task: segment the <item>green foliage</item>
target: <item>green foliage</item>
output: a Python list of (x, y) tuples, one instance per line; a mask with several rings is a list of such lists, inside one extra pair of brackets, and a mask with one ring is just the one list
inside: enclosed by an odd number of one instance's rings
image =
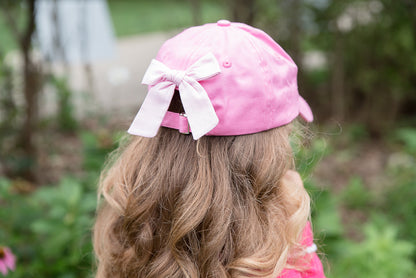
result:
[[(0, 125), (0, 139), (4, 139), (2, 137), (13, 130), (16, 123), (16, 119), (18, 114), (18, 111), (13, 95), (14, 88), (13, 83), (13, 68), (4, 62), (0, 62)], [(4, 61), (5, 55), (0, 48), (0, 61)]]
[[(336, 140), (344, 146), (344, 151), (332, 150), (325, 145), (334, 145), (331, 141), (322, 139), (312, 140), (309, 147), (296, 143), (299, 138), (294, 138), (292, 145), (295, 150), (298, 171), (302, 174), (306, 188), (312, 198), (312, 218), (315, 235), (315, 240), (320, 250), (328, 260), (329, 266), (326, 270), (328, 277), (346, 278), (351, 277), (402, 277), (410, 278), (416, 276), (416, 254), (415, 250), (416, 242), (416, 203), (414, 199), (416, 195), (416, 160), (413, 154), (413, 128), (401, 129), (394, 133), (401, 143), (401, 150), (391, 155), (382, 177), (374, 188), (365, 184), (361, 176), (351, 176), (348, 182), (341, 192), (337, 194), (330, 188), (324, 188), (318, 184), (311, 174), (315, 166), (328, 154), (347, 162), (356, 151), (356, 145), (360, 144), (362, 138), (368, 140), (367, 134), (362, 131), (362, 125), (347, 126), (342, 137)], [(341, 220), (341, 213), (345, 217), (354, 219)], [(364, 227), (359, 227), (363, 221), (368, 221)]]
[(17, 88), (15, 82), (16, 76), (16, 72), (11, 65), (5, 63), (5, 55), (0, 47), (0, 143), (0, 169), (3, 168), (3, 171), (9, 175), (14, 176), (22, 175), (30, 169), (35, 163), (34, 159), (23, 151), (20, 145), (19, 137), (22, 127), (22, 123), (23, 109), (18, 104), (19, 94), (16, 94)]
[(319, 88), (320, 85), (326, 84), (329, 79), (330, 75), (329, 69), (325, 68), (323, 69), (318, 69), (308, 72), (305, 76), (305, 82), (316, 88)]
[(344, 133), (349, 137), (348, 139), (352, 142), (361, 142), (364, 140), (368, 139), (369, 137), (368, 131), (365, 125), (361, 124), (352, 124), (348, 127), (348, 131)]
[[(295, 155), (296, 169), (300, 174), (304, 178), (310, 176), (312, 172), (323, 157), (329, 153), (330, 149), (327, 142), (324, 138), (317, 138), (309, 142), (310, 145), (305, 144), (302, 138), (304, 135), (301, 130), (299, 133), (295, 134), (291, 137), (291, 145)], [(306, 133), (308, 131), (302, 131)]]
[(296, 158), (296, 166), (297, 170), (303, 178), (305, 187), (311, 197), (312, 203), (312, 216), (315, 228), (323, 232), (326, 239), (331, 238), (331, 239), (340, 237), (342, 229), (340, 222), (340, 218), (336, 206), (336, 200), (329, 191), (315, 184), (315, 183), (310, 177), (317, 164), (327, 155), (331, 152), (330, 148), (324, 138), (318, 138), (311, 140), (310, 145), (303, 145), (299, 142), (301, 134), (296, 137), (292, 138), (292, 147), (294, 150)]
[[(416, 247), (416, 204), (415, 200), (416, 192), (416, 161), (415, 156), (404, 153), (396, 153), (392, 158), (388, 169), (388, 173), (393, 184), (385, 190), (384, 199), (379, 205), (379, 209), (384, 212), (391, 221), (396, 224), (399, 230), (399, 235), (410, 240)], [(413, 259), (416, 263), (416, 251), (413, 254)]]
[(72, 278), (87, 277), (91, 275), (93, 262), (92, 253), (91, 232), (96, 206), (96, 186), (100, 169), (107, 155), (115, 146), (112, 134), (104, 131), (96, 133), (84, 131), (81, 135), (85, 152), (84, 162), (87, 172), (79, 177), (65, 177), (56, 185), (43, 186), (31, 193), (24, 194), (20, 192), (26, 187), (24, 181), (0, 179), (0, 243), (6, 244), (12, 248), (17, 257), (17, 267), (15, 272), (11, 273), (10, 277), (18, 278), (35, 277), (53, 277)]
[[(416, 6), (414, 1), (400, 0), (395, 1), (385, 0), (349, 0), (345, 1), (305, 1), (304, 13), (310, 20), (309, 24), (304, 27), (305, 36), (309, 42), (307, 46), (314, 46), (314, 51), (321, 51), (328, 59), (327, 67), (330, 73), (327, 79), (318, 87), (312, 81), (304, 91), (307, 99), (315, 99), (319, 91), (324, 90), (315, 106), (321, 111), (328, 111), (332, 114), (336, 101), (334, 97), (342, 97), (342, 106), (346, 120), (360, 122), (373, 135), (380, 135), (394, 124), (396, 119), (406, 117), (406, 111), (414, 111), (407, 114), (414, 114), (416, 103), (415, 91), (416, 69), (416, 23), (415, 18)], [(306, 72), (306, 80), (313, 80), (314, 71)], [(340, 94), (333, 92), (339, 88)]]
[(312, 204), (311, 208), (312, 210), (311, 214), (315, 233), (316, 240), (319, 244), (321, 251), (329, 256), (336, 256), (338, 247), (338, 242), (343, 238), (343, 228), (337, 206), (338, 200), (329, 190), (317, 185), (314, 180), (310, 178), (313, 171), (319, 162), (327, 155), (331, 152), (330, 148), (324, 138), (318, 138), (311, 140), (310, 145), (306, 146), (299, 143), (302, 137), (301, 133), (292, 138), (292, 147), (295, 153), (297, 170), (303, 178), (305, 187), (311, 197)]
[(114, 135), (105, 130), (100, 131), (95, 133), (89, 131), (85, 131), (81, 132), (80, 136), (83, 143), (84, 153), (85, 154), (83, 168), (88, 171), (94, 171), (98, 172), (104, 164), (106, 156), (111, 150), (115, 149), (118, 135)]
[(0, 32), (1, 36), (0, 47), (0, 51), (4, 51), (7, 52), (12, 50), (18, 48), (17, 36), (21, 36), (20, 32), (19, 34), (15, 33), (16, 32), (10, 24), (10, 19), (7, 18), (6, 14), (7, 12), (14, 22), (15, 26), (21, 31), (24, 24), (26, 20), (25, 15), (27, 7), (26, 0), (0, 0)]
[(4, 167), (8, 171), (11, 169), (18, 173), (22, 172), (27, 166), (27, 159), (15, 156), (11, 157), (9, 155), (11, 151), (15, 149), (18, 122), (19, 110), (15, 102), (13, 79), (14, 75), (13, 70), (9, 65), (3, 62), (5, 57), (4, 54), (0, 48), (0, 143), (0, 157), (2, 158), (0, 161), (0, 166)]
[[(316, 186), (314, 189), (315, 194), (311, 194), (312, 204), (312, 218), (315, 235), (315, 239), (322, 252), (329, 258), (337, 257), (340, 251), (339, 245), (342, 241), (344, 236), (343, 232), (344, 228), (341, 221), (338, 205), (338, 200), (329, 190), (322, 190), (317, 193)], [(306, 188), (311, 192), (310, 185)]]
[(18, 258), (18, 266), (16, 270), (10, 277), (86, 277), (91, 271), (92, 258), (90, 233), (96, 204), (96, 196), (90, 185), (84, 184), (72, 178), (65, 178), (57, 185), (52, 187), (48, 186), (43, 187), (28, 195), (17, 194), (12, 183), (4, 179), (0, 181), (1, 199), (2, 206), (6, 206), (8, 210), (0, 210), (1, 227), (6, 227), (1, 230), (0, 237), (0, 242), (6, 242), (11, 245)]
[(410, 153), (411, 154), (416, 155), (416, 129), (414, 128), (402, 128), (398, 130), (397, 129), (396, 136), (404, 145), (406, 152)]
[(398, 239), (397, 234), (397, 229), (391, 225), (385, 225), (378, 227), (373, 224), (367, 224), (364, 229), (365, 237), (364, 241), (358, 243), (347, 241), (343, 242), (340, 255), (331, 272), (331, 277), (338, 277), (353, 278), (357, 277), (376, 278), (388, 278), (392, 277), (399, 278), (407, 278), (414, 277), (415, 273), (415, 265), (411, 260), (410, 256), (415, 247), (411, 242)]
[(55, 88), (58, 101), (57, 122), (60, 129), (64, 131), (75, 131), (78, 126), (78, 123), (74, 116), (75, 112), (74, 107), (72, 103), (72, 91), (69, 87), (66, 78), (60, 78), (55, 76), (51, 76), (50, 82)]
[(343, 202), (348, 208), (353, 209), (363, 209), (367, 206), (368, 206), (371, 201), (371, 195), (369, 191), (364, 185), (363, 180), (359, 177), (352, 177), (349, 183), (342, 193), (342, 198)]
[[(22, 176), (37, 163), (37, 157), (30, 156), (25, 152), (25, 148), (22, 143), (22, 130), (27, 127), (23, 127), (26, 107), (20, 100), (23, 94), (21, 86), (16, 85), (17, 71), (10, 65), (6, 63), (0, 63), (0, 158), (1, 156), (0, 165), (8, 177), (17, 177)], [(56, 123), (60, 131), (69, 132), (75, 132), (79, 126), (78, 122), (75, 118), (75, 110), (72, 101), (72, 96), (73, 92), (68, 86), (66, 79), (51, 75), (49, 78), (49, 83), (57, 96), (57, 113), (51, 118), (52, 122)], [(37, 133), (41, 133), (42, 125), (38, 121), (33, 127)], [(0, 61), (4, 58), (0, 50)]]

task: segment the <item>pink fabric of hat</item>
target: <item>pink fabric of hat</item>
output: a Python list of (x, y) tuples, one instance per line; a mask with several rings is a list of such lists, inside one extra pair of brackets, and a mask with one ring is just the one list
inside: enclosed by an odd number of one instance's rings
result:
[[(195, 140), (205, 135), (224, 136), (256, 133), (288, 124), (299, 115), (308, 122), (312, 121), (313, 117), (310, 107), (298, 93), (297, 80), (297, 66), (286, 52), (269, 36), (263, 31), (241, 23), (232, 23), (226, 20), (221, 20), (217, 22), (189, 28), (165, 42), (152, 62), (143, 79), (143, 83), (149, 85), (149, 91), (147, 96), (128, 131), (131, 134), (149, 137), (155, 136), (160, 126), (177, 129), (183, 133), (191, 132)], [(178, 90), (185, 112), (181, 114), (167, 111), (175, 90)]]

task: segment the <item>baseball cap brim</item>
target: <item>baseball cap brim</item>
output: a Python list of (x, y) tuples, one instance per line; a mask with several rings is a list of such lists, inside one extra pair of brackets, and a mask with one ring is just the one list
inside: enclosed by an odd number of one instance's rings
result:
[(314, 118), (312, 112), (311, 108), (310, 107), (304, 99), (300, 96), (299, 97), (299, 113), (302, 118), (306, 121), (308, 122), (312, 122)]

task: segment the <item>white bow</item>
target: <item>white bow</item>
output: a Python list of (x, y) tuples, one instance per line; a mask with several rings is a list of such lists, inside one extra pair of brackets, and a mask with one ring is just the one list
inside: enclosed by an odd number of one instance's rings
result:
[(200, 85), (198, 81), (208, 79), (216, 75), (221, 72), (220, 67), (215, 57), (212, 53), (208, 53), (193, 64), (185, 71), (173, 70), (157, 60), (152, 61), (143, 78), (142, 84), (152, 85), (141, 107), (128, 131), (131, 134), (154, 138), (168, 109), (176, 87), (178, 87), (180, 96), (192, 133), (194, 139), (196, 140), (211, 130), (217, 125), (219, 121), (211, 102), (204, 88)]

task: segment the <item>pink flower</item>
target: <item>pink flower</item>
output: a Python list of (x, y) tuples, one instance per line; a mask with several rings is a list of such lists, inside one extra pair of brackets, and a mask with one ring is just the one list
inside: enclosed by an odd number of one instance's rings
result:
[(0, 246), (0, 271), (3, 275), (7, 275), (8, 271), (9, 270), (14, 271), (15, 269), (15, 257), (9, 248)]

